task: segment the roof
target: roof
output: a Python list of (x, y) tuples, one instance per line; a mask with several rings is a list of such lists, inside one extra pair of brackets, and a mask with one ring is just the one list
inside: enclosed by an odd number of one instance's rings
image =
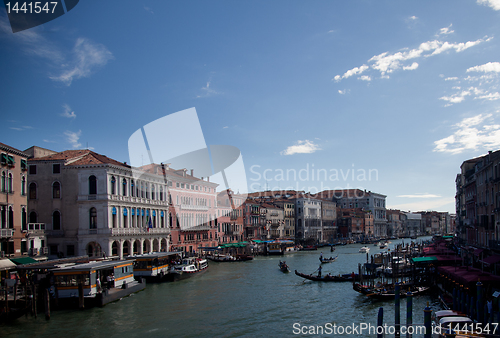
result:
[(16, 154), (17, 155), (28, 158), (28, 154), (27, 154), (22, 151), (12, 147), (0, 142), (0, 149), (2, 150), (11, 152)]
[(82, 264), (78, 264), (70, 266), (54, 269), (54, 273), (61, 272), (67, 272), (68, 270), (75, 271), (85, 271), (105, 269), (114, 267), (119, 265), (124, 264), (132, 263), (132, 260), (112, 260), (114, 261), (109, 261), (91, 262)]
[(64, 160), (66, 165), (69, 166), (92, 165), (93, 164), (110, 164), (130, 168), (131, 166), (126, 164), (107, 157), (87, 149), (81, 150), (67, 150), (57, 153), (50, 155), (37, 158), (33, 158), (29, 160), (30, 162), (37, 161), (59, 161)]

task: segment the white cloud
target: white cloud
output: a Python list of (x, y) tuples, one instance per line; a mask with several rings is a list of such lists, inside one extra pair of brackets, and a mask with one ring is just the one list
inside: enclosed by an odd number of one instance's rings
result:
[(473, 72), (471, 71), (488, 73), (491, 72), (500, 73), (500, 62), (488, 62), (488, 63), (478, 66), (471, 67), (466, 70), (466, 72)]
[(441, 28), (439, 34), (440, 35), (446, 35), (454, 33), (454, 30), (451, 29), (452, 25), (451, 23), (448, 27)]
[(435, 198), (442, 197), (439, 195), (424, 193), (416, 193), (418, 194), (402, 195), (397, 196), (395, 197), (408, 198)]
[(313, 153), (317, 151), (317, 150), (321, 150), (318, 145), (315, 144), (311, 141), (307, 140), (301, 141), (303, 140), (299, 140), (295, 145), (290, 146), (285, 150), (280, 153), (283, 155), (291, 155), (299, 153)]
[(229, 127), (228, 126), (224, 126), (223, 129), (228, 129)]
[(458, 77), (448, 77), (443, 80), (447, 81), (457, 81), (458, 79)]
[(198, 95), (197, 94), (197, 98), (201, 98), (208, 97), (220, 94), (222, 94), (211, 88), (210, 89), (211, 80), (207, 82), (206, 86), (205, 86), (201, 88), (202, 94)]
[(72, 110), (69, 105), (65, 104), (63, 105), (64, 111), (64, 113), (60, 115), (67, 118), (76, 118), (76, 114)]
[(154, 14), (154, 13), (151, 9), (151, 8), (145, 6), (144, 9), (148, 12), (152, 14)]
[(81, 143), (79, 143), (79, 139), (81, 135), (81, 130), (77, 131), (79, 132), (74, 132), (68, 131), (64, 132), (65, 137), (66, 135), (67, 142), (71, 143), (73, 148), (77, 148), (81, 147)]
[(452, 126), (456, 130), (453, 134), (449, 136), (434, 142), (435, 145), (434, 152), (445, 152), (453, 154), (458, 154), (467, 150), (490, 149), (498, 148), (500, 145), (500, 125), (495, 124), (493, 123), (492, 114), (480, 114), (472, 117), (465, 118), (460, 122)]
[(354, 69), (349, 70), (342, 75), (344, 76), (336, 75), (334, 78), (334, 80), (338, 82), (339, 81), (346, 78), (363, 73), (365, 70), (369, 69), (369, 66), (365, 65), (361, 65), (363, 66), (352, 68)]
[(404, 70), (414, 70), (418, 68), (419, 64), (417, 62), (413, 62), (412, 65), (408, 66), (404, 66), (403, 69)]
[(343, 90), (338, 90), (338, 93), (342, 95), (345, 95), (346, 94), (346, 90), (345, 89)]
[(413, 21), (418, 19), (418, 17), (414, 16), (410, 16), (408, 19)]
[(361, 75), (363, 76), (359, 77), (360, 80), (367, 81), (371, 81), (372, 79), (370, 76), (366, 75)]
[(495, 10), (500, 10), (500, 0), (477, 0), (477, 3), (480, 4), (488, 6), (494, 9)]
[(493, 38), (484, 37), (486, 38), (460, 43), (451, 43), (446, 41), (434, 40), (421, 43), (418, 47), (413, 49), (405, 48), (398, 52), (394, 53), (385, 52), (371, 57), (368, 61), (368, 65), (364, 64), (359, 67), (355, 67), (341, 75), (335, 75), (334, 80), (338, 82), (351, 76), (363, 73), (371, 69), (379, 71), (382, 78), (388, 78), (388, 74), (400, 69), (407, 70), (412, 70), (418, 68), (418, 63), (413, 61), (412, 60), (411, 64), (407, 61), (425, 57), (429, 57), (437, 55), (449, 50), (453, 50), (458, 53), (484, 42), (489, 41)]
[(113, 55), (104, 45), (91, 42), (90, 40), (83, 38), (78, 38), (72, 51), (72, 60), (65, 64), (65, 70), (58, 76), (49, 77), (53, 80), (62, 82), (69, 86), (72, 84), (73, 79), (79, 79), (85, 77), (89, 77), (96, 68), (106, 65), (109, 60), (113, 59)]
[(488, 94), (476, 97), (475, 99), (483, 99), (491, 101), (494, 101), (500, 99), (500, 93), (498, 92), (494, 92), (496, 93), (488, 93)]
[(441, 100), (447, 101), (451, 103), (459, 103), (466, 99), (465, 98), (466, 96), (471, 95), (471, 92), (467, 90), (465, 90), (450, 96), (445, 96), (438, 98)]

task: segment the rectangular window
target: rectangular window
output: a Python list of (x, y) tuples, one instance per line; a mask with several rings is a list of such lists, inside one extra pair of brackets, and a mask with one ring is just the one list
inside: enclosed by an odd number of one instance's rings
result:
[(56, 245), (50, 245), (49, 248), (49, 254), (52, 255), (58, 255), (58, 246)]
[(3, 153), (0, 156), (0, 163), (6, 165), (7, 163), (7, 154)]
[(21, 241), (21, 253), (26, 253), (27, 251), (27, 241)]
[(27, 170), (28, 166), (27, 164), (27, 160), (25, 159), (21, 159), (21, 169), (23, 170)]
[(32, 175), (36, 175), (37, 171), (37, 169), (36, 165), (30, 165), (29, 168), (29, 174)]
[(60, 164), (53, 164), (53, 174), (59, 174), (60, 172)]

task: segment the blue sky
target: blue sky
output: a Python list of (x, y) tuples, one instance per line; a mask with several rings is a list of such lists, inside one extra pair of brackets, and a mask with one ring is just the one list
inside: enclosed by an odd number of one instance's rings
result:
[[(400, 1), (110, 1), (101, 2), (82, 0), (71, 12), (45, 24), (13, 35), (3, 8), (0, 14), (0, 111), (2, 115), (2, 131), (0, 141), (22, 150), (35, 145), (59, 151), (86, 147), (120, 161), (129, 161), (127, 140), (139, 128), (166, 115), (195, 107), (207, 145), (227, 144), (241, 149), (250, 191), (268, 188), (317, 191), (329, 188), (362, 188), (387, 195), (387, 206), (404, 210), (434, 210), (454, 212), (455, 178), (463, 161), (500, 148), (500, 0)], [(174, 147), (183, 139), (166, 142), (165, 147)]]

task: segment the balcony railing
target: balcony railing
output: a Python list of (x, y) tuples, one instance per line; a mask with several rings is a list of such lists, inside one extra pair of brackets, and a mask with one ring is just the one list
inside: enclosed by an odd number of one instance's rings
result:
[(184, 210), (191, 210), (208, 211), (209, 209), (209, 207), (207, 206), (191, 205), (187, 204), (181, 204), (181, 209)]
[(13, 236), (14, 234), (14, 229), (0, 229), (0, 238), (9, 238)]
[(46, 226), (46, 224), (44, 223), (29, 223), (25, 226), (27, 227), (23, 227), (23, 232), (31, 233), (44, 232), (45, 232)]
[(48, 247), (44, 247), (40, 248), (33, 248), (29, 249), (28, 253), (30, 256), (47, 255), (48, 255)]
[(90, 195), (78, 195), (78, 201), (97, 200), (107, 200), (127, 202), (134, 203), (154, 205), (163, 206), (168, 206), (168, 201), (165, 201), (154, 199), (140, 197), (128, 196), (117, 195), (103, 194), (94, 194)]

